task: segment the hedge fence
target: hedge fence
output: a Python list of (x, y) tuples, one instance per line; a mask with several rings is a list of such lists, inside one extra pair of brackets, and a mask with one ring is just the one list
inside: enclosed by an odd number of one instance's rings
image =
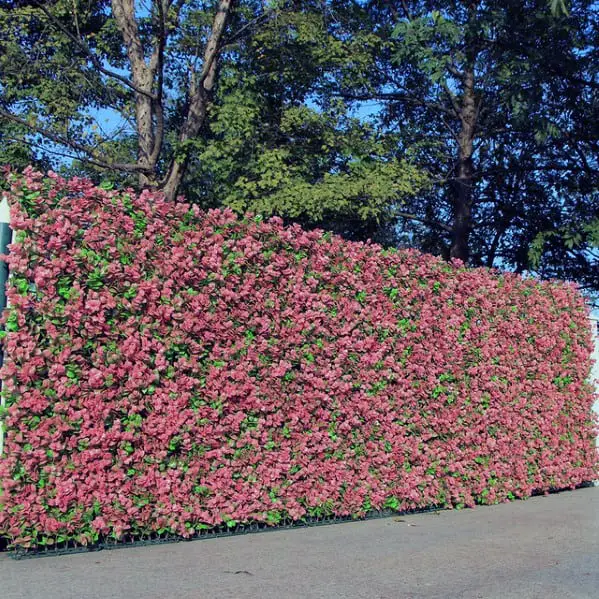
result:
[(10, 544), (31, 548), (74, 540), (79, 543), (155, 533), (188, 537), (216, 526), (252, 522), (276, 523), (326, 514), (358, 517), (372, 509), (406, 510), (435, 505), (460, 507), (498, 502), (556, 488), (571, 487), (598, 477), (592, 388), (586, 382), (590, 369), (591, 339), (585, 302), (573, 286), (447, 263), (415, 251), (384, 250), (375, 244), (347, 242), (333, 235), (249, 216), (241, 220), (228, 210), (203, 212), (185, 203), (165, 203), (157, 193), (103, 190), (85, 180), (29, 171), (11, 178), (12, 225), (17, 234), (8, 259), (11, 275), (4, 336), (5, 454), (0, 463), (0, 534)]

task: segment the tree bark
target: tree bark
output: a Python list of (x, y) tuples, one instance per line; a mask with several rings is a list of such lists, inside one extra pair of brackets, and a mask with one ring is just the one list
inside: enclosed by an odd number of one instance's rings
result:
[[(188, 0), (110, 0), (109, 5), (126, 53), (129, 73), (123, 73), (119, 68), (111, 66), (94, 44), (88, 43), (93, 33), (82, 33), (75, 2), (72, 13), (74, 24), (70, 25), (56, 6), (47, 0), (31, 0), (31, 4), (45, 16), (47, 24), (66, 37), (97, 72), (125, 87), (117, 90), (108, 82), (102, 90), (120, 102), (113, 108), (128, 120), (133, 112), (137, 154), (128, 162), (114, 160), (103, 151), (103, 143), (115, 139), (110, 135), (88, 142), (70, 134), (61, 127), (46, 126), (41, 119), (34, 121), (0, 107), (0, 118), (19, 124), (53, 142), (71, 149), (76, 155), (68, 157), (79, 159), (101, 169), (120, 171), (133, 174), (137, 177), (139, 187), (163, 190), (168, 199), (175, 199), (188, 166), (192, 149), (189, 142), (201, 134), (212, 97), (218, 70), (218, 62), (225, 43), (226, 28), (236, 0), (218, 0), (210, 32), (202, 49), (203, 35), (198, 35), (195, 48), (178, 48), (176, 42), (170, 47), (168, 43), (172, 34), (176, 32), (186, 8), (195, 5)], [(183, 111), (175, 120), (182, 123), (173, 133), (177, 139), (175, 146), (176, 157), (165, 157), (164, 142), (167, 131), (165, 112), (165, 77), (167, 73), (169, 55), (176, 55), (177, 67), (184, 58), (190, 74), (186, 105)], [(232, 37), (237, 39), (266, 16), (278, 13), (273, 7), (241, 27)], [(147, 31), (140, 25), (140, 14), (148, 16), (143, 25)]]
[(450, 257), (459, 259), (467, 263), (469, 259), (469, 240), (472, 227), (472, 220), (474, 169), (473, 152), (478, 108), (474, 84), (473, 59), (464, 71), (463, 80), (463, 92), (460, 113), (461, 126), (458, 135), (458, 152), (453, 181), (450, 188), (450, 194), (453, 211), (452, 236), (450, 251)]
[[(208, 105), (214, 85), (223, 34), (233, 5), (233, 0), (219, 0), (210, 35), (205, 47), (201, 71), (191, 73), (187, 113), (179, 134), (180, 155), (172, 160), (163, 179), (159, 181), (158, 166), (163, 138), (163, 55), (168, 33), (167, 19), (170, 5), (169, 0), (154, 0), (159, 22), (159, 33), (151, 55), (147, 57), (142, 44), (135, 13), (135, 0), (111, 0), (114, 17), (124, 42), (131, 69), (131, 79), (135, 89), (135, 118), (137, 138), (137, 162), (140, 168), (138, 178), (140, 187), (160, 188), (169, 200), (175, 199), (189, 162), (189, 154), (184, 143), (196, 137), (205, 121)], [(176, 6), (181, 7), (181, 2)]]
[(220, 0), (213, 22), (211, 33), (205, 48), (201, 73), (192, 73), (190, 86), (187, 115), (180, 132), (178, 141), (180, 148), (179, 157), (173, 158), (165, 177), (159, 185), (168, 200), (175, 199), (189, 163), (189, 149), (185, 147), (186, 143), (198, 135), (204, 123), (216, 78), (218, 60), (224, 33), (233, 5), (233, 0)]
[(135, 118), (138, 140), (137, 162), (145, 170), (139, 174), (139, 185), (143, 187), (151, 185), (156, 164), (151, 161), (154, 140), (153, 123), (153, 102), (151, 98), (154, 77), (147, 64), (145, 59), (143, 46), (140, 37), (135, 12), (134, 0), (111, 0), (113, 15), (124, 42), (131, 69), (131, 78), (134, 85), (145, 93), (135, 92)]

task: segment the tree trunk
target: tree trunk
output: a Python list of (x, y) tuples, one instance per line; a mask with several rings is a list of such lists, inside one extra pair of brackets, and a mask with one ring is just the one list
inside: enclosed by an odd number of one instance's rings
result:
[(167, 172), (160, 186), (166, 197), (171, 201), (175, 199), (189, 163), (189, 149), (185, 147), (185, 143), (198, 135), (204, 123), (215, 82), (222, 40), (229, 16), (234, 4), (233, 0), (219, 0), (212, 26), (212, 30), (204, 51), (202, 70), (198, 73), (193, 73), (191, 79), (187, 115), (180, 132), (178, 142), (181, 150), (178, 157), (173, 159)]
[(233, 0), (219, 0), (210, 35), (205, 46), (201, 71), (191, 73), (187, 112), (179, 134), (179, 154), (172, 161), (163, 179), (158, 180), (158, 163), (161, 151), (163, 135), (163, 56), (168, 34), (166, 25), (170, 3), (160, 0), (154, 0), (162, 27), (150, 57), (144, 50), (135, 11), (135, 0), (111, 0), (114, 17), (123, 39), (131, 68), (131, 77), (135, 92), (135, 117), (138, 147), (137, 160), (140, 187), (160, 188), (171, 201), (175, 199), (189, 162), (189, 151), (185, 143), (198, 135), (205, 120), (208, 105), (215, 82), (218, 61), (225, 29), (233, 4)]
[(450, 250), (450, 257), (459, 259), (467, 263), (469, 259), (469, 239), (472, 227), (473, 186), (474, 176), (473, 148), (476, 130), (477, 110), (477, 101), (474, 86), (474, 72), (471, 62), (464, 74), (463, 80), (464, 88), (460, 113), (461, 125), (458, 136), (458, 153), (456, 166), (450, 192), (453, 211), (452, 238)]
[(124, 42), (131, 69), (131, 79), (136, 88), (135, 95), (135, 120), (138, 146), (137, 163), (143, 170), (139, 172), (138, 178), (140, 187), (148, 187), (154, 183), (157, 158), (153, 156), (154, 145), (153, 100), (152, 96), (154, 81), (155, 69), (147, 64), (136, 18), (134, 0), (111, 0), (113, 13)]
[[(139, 164), (148, 170), (139, 174), (139, 185), (141, 188), (155, 186), (156, 176), (156, 160), (153, 156), (154, 144), (153, 115), (153, 111), (152, 100), (146, 96), (140, 94), (136, 94), (135, 110), (138, 141), (138, 154), (137, 159)], [(133, 74), (133, 81), (145, 89), (151, 91), (152, 85), (152, 81), (146, 82), (145, 80), (149, 78), (145, 71), (137, 77), (134, 69)]]
[[(200, 86), (197, 90), (191, 101), (187, 119), (182, 128), (179, 137), (179, 143), (183, 144), (188, 140), (197, 136), (205, 120), (209, 98), (208, 95), (212, 88), (213, 79), (211, 79), (209, 89), (205, 89), (205, 83)], [(168, 173), (160, 187), (167, 199), (172, 201), (176, 199), (177, 194), (189, 163), (188, 150), (183, 147), (182, 158), (174, 158)]]

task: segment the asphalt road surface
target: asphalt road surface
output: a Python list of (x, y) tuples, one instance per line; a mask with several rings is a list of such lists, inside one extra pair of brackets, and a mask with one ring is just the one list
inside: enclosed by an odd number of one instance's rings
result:
[(75, 555), (16, 561), (0, 553), (0, 598), (5, 599), (180, 599), (438, 599), (599, 599), (599, 487), (595, 487), (488, 507), (325, 526), (148, 547), (130, 548)]

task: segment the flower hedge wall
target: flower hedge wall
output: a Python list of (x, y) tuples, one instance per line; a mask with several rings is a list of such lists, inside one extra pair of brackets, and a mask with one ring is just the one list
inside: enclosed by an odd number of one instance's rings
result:
[(183, 203), (165, 203), (158, 194), (108, 191), (81, 179), (68, 180), (27, 170), (23, 176), (11, 176), (12, 223), (17, 235), (8, 260), (11, 273), (4, 337), (5, 453), (0, 463), (0, 536), (26, 547), (73, 540), (86, 544), (100, 539), (153, 533), (189, 536), (216, 525), (256, 521), (270, 523), (324, 514), (359, 516), (374, 508), (408, 509), (435, 505), (458, 506), (497, 502), (553, 488), (570, 487), (597, 477), (591, 388), (585, 382), (590, 370), (590, 334), (585, 303), (574, 286), (555, 282), (541, 283), (514, 275), (452, 265), (415, 251), (385, 251), (375, 244), (352, 243), (324, 233), (250, 217), (240, 220), (228, 211), (202, 212)]

